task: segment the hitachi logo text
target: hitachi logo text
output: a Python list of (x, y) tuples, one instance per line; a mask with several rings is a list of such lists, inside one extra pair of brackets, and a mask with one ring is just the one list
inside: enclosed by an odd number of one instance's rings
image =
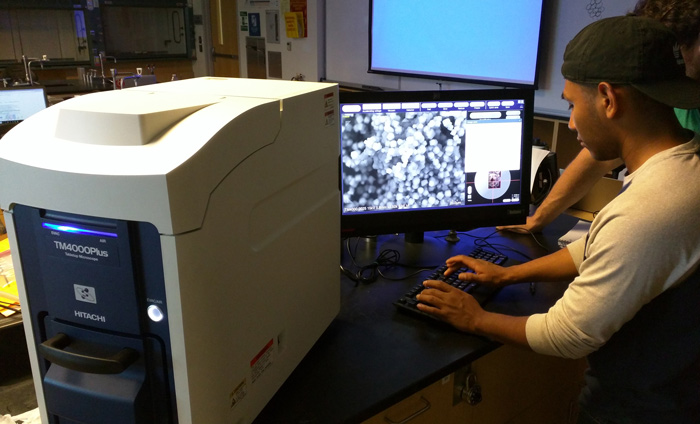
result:
[(69, 243), (58, 241), (54, 241), (56, 248), (63, 251), (68, 251), (83, 254), (95, 256), (105, 257), (105, 258), (109, 256), (109, 252), (106, 250), (102, 250), (95, 247), (81, 245), (73, 243)]
[(106, 320), (105, 316), (94, 314), (84, 312), (75, 310), (74, 313), (75, 316), (80, 318), (92, 320), (93, 321), (106, 322)]

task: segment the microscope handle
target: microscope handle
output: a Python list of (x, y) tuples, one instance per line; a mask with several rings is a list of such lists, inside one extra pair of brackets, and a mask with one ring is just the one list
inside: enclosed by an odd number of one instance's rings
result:
[(39, 353), (47, 360), (57, 365), (76, 371), (95, 374), (119, 374), (125, 370), (138, 359), (139, 354), (136, 350), (129, 348), (125, 348), (110, 357), (100, 357), (90, 356), (78, 353), (66, 351), (64, 348), (70, 345), (71, 341), (69, 337), (61, 332), (38, 346)]

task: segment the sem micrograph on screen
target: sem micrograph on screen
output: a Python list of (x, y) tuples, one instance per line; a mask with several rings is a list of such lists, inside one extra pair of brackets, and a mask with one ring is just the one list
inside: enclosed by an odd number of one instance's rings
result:
[[(519, 142), (521, 124), (517, 122), (507, 126), (501, 142), (488, 139), (489, 149), (481, 139), (481, 124), (469, 123), (467, 111), (436, 111), (429, 113), (398, 112), (391, 114), (360, 113), (343, 117), (343, 137), (341, 144), (343, 163), (343, 196), (344, 212), (380, 211), (442, 207), (467, 204), (474, 197), (489, 201), (504, 194), (510, 184), (510, 169), (518, 169), (518, 157), (506, 158), (492, 153), (499, 143)], [(465, 152), (469, 152), (469, 158), (465, 158)]]

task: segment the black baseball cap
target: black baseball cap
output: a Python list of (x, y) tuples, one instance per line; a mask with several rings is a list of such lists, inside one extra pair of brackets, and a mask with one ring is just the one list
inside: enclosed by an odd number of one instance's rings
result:
[(679, 46), (672, 31), (661, 23), (651, 18), (636, 16), (619, 16), (599, 20), (585, 27), (570, 41), (566, 48), (561, 72), (565, 79), (582, 84), (595, 84), (602, 82), (630, 85), (653, 99), (670, 106), (683, 109), (700, 108), (700, 82), (686, 76), (685, 68)]

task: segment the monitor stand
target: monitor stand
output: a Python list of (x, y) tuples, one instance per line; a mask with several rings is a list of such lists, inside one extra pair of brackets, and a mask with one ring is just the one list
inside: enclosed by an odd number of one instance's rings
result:
[[(404, 234), (405, 242), (410, 243), (424, 243), (424, 232), (409, 232)], [(445, 241), (454, 244), (458, 243), (460, 240), (456, 230), (450, 230), (448, 234), (445, 238)]]
[[(442, 265), (450, 257), (461, 252), (457, 246), (460, 240), (455, 230), (450, 232), (447, 237), (441, 239), (437, 239), (433, 237), (425, 237), (423, 232), (410, 232), (404, 233), (404, 242), (400, 248), (401, 254), (401, 258), (400, 262), (407, 266), (417, 268), (428, 268)], [(465, 250), (470, 248), (466, 245)], [(394, 243), (401, 243), (398, 240)]]
[(446, 241), (450, 243), (455, 244), (459, 242), (460, 240), (460, 238), (459, 238), (456, 230), (450, 230), (448, 234), (445, 238)]

